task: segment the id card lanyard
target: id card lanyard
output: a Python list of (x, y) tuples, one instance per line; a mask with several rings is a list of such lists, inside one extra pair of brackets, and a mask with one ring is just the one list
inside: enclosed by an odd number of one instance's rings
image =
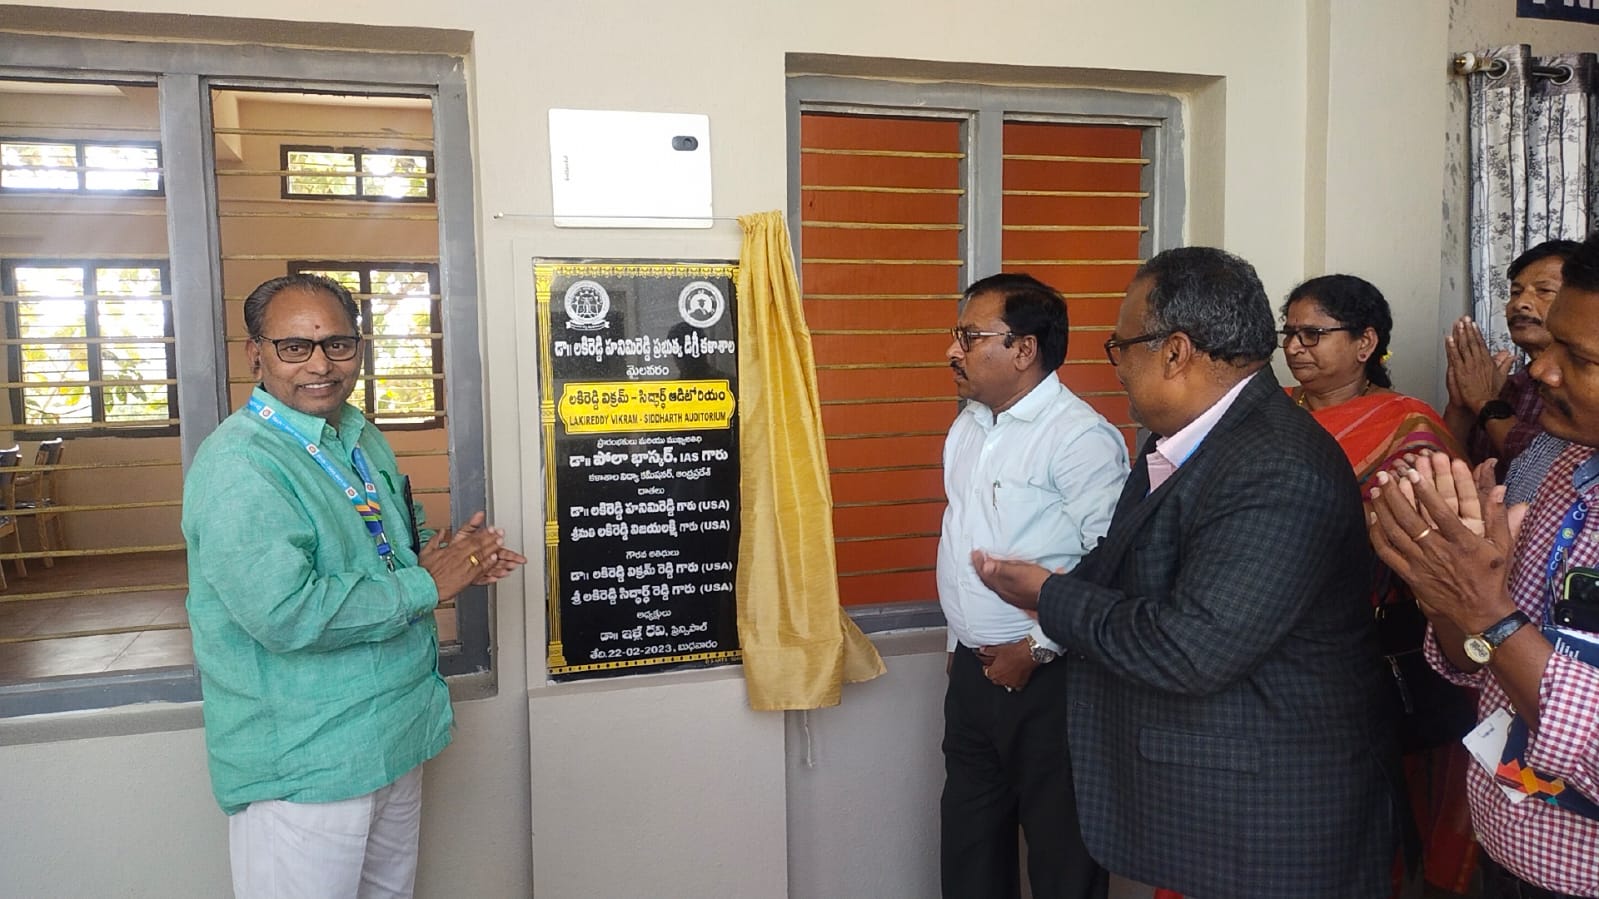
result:
[(1589, 509), (1586, 500), (1579, 496), (1563, 517), (1556, 531), (1554, 542), (1545, 565), (1546, 585), (1546, 595), (1541, 622), (1546, 629), (1554, 624), (1552, 615), (1553, 605), (1558, 596), (1558, 579), (1578, 535), (1585, 525)]
[(364, 492), (358, 491), (338, 469), (328, 460), (315, 443), (301, 434), (288, 422), (281, 418), (273, 407), (252, 396), (246, 407), (261, 420), (294, 438), (332, 479), (351, 502), (373, 538), (380, 557), (391, 572), (396, 569), (394, 554), (384, 531), (380, 503), (364, 453), (357, 445), (352, 452), (352, 461), (363, 483)]

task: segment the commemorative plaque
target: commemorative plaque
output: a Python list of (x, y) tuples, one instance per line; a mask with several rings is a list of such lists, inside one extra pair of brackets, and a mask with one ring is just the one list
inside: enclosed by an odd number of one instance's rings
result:
[(739, 523), (739, 468), (737, 414), (736, 268), (731, 264), (538, 262), (534, 266), (541, 341), (541, 423), (546, 451), (547, 663), (552, 679), (569, 680), (679, 666), (727, 663), (739, 659), (734, 592)]

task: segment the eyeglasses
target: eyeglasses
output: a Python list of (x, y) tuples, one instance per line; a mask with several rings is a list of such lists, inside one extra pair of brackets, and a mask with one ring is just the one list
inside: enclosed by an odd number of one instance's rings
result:
[(338, 362), (347, 361), (356, 357), (360, 347), (361, 337), (357, 335), (334, 335), (319, 341), (298, 337), (291, 337), (276, 339), (261, 337), (252, 338), (259, 344), (263, 342), (272, 344), (279, 359), (287, 363), (298, 363), (308, 361), (317, 347), (321, 347), (327, 361)]
[(1121, 350), (1128, 346), (1166, 338), (1169, 334), (1161, 332), (1152, 332), (1142, 335), (1125, 339), (1113, 338), (1107, 339), (1104, 343), (1104, 349), (1108, 360), (1112, 366), (1119, 366), (1121, 359)]
[(1013, 338), (1017, 336), (1011, 331), (1002, 332), (978, 330), (956, 326), (950, 330), (953, 337), (963, 352), (969, 352), (974, 341), (982, 338), (1000, 336), (1006, 339), (1006, 344), (1008, 348)]
[(1281, 344), (1286, 350), (1290, 343), (1297, 337), (1304, 348), (1312, 348), (1319, 344), (1321, 337), (1329, 333), (1340, 332), (1358, 333), (1365, 328), (1345, 325), (1334, 327), (1284, 327), (1278, 332), (1282, 338)]

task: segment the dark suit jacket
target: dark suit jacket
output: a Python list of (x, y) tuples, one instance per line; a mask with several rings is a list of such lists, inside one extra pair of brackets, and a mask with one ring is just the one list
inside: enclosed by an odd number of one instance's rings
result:
[(1398, 825), (1390, 701), (1371, 628), (1369, 548), (1358, 489), (1349, 463), (1332, 438), (1284, 394), (1269, 367), (1259, 371), (1196, 451), (1151, 495), (1145, 456), (1134, 465), (1105, 540), (1069, 574), (1052, 576), (1041, 591), (1040, 619), (1046, 632), (1066, 649), (1071, 761), (1084, 840), (1095, 858), (1115, 873), (1201, 899), (1387, 898)]

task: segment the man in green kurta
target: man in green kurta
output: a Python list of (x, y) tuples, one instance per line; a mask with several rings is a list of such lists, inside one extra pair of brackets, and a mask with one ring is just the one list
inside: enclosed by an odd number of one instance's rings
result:
[(454, 534), (423, 530), (421, 506), (407, 503), (394, 453), (380, 431), (346, 401), (361, 378), (359, 307), (343, 286), (315, 275), (294, 275), (265, 282), (245, 300), (246, 355), (260, 382), (246, 406), (227, 418), (198, 450), (185, 482), (182, 527), (187, 542), (190, 585), (187, 607), (201, 679), (210, 771), (215, 797), (228, 816), (234, 893), (240, 897), (411, 896), (415, 879), (423, 762), (441, 752), (452, 737), (449, 692), (438, 670), (435, 607), (472, 584), (493, 584), (527, 560), (503, 545), (503, 531), (485, 526), (482, 511)]

